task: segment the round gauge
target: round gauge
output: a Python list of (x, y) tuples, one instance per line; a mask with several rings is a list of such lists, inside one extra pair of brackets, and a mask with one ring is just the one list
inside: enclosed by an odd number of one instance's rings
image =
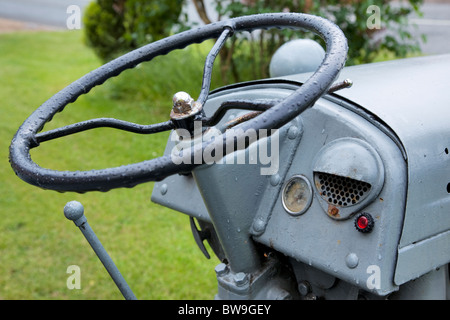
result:
[(283, 188), (282, 195), (282, 202), (284, 207), (286, 211), (292, 215), (299, 215), (304, 213), (309, 207), (312, 201), (312, 189), (310, 183), (306, 177), (302, 175), (296, 175), (289, 179), (285, 184)]

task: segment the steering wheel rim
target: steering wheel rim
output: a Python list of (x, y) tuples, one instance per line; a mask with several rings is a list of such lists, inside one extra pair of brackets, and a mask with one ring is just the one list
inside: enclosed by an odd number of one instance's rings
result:
[[(347, 41), (341, 30), (333, 23), (321, 17), (298, 13), (275, 13), (246, 16), (218, 22), (192, 29), (149, 44), (126, 54), (88, 73), (59, 92), (45, 102), (29, 116), (19, 128), (11, 142), (10, 149), (10, 163), (16, 174), (24, 181), (40, 188), (61, 191), (85, 192), (90, 191), (107, 191), (115, 188), (128, 187), (151, 181), (157, 181), (176, 173), (190, 171), (199, 164), (175, 164), (169, 155), (137, 163), (106, 169), (83, 171), (59, 171), (41, 167), (31, 160), (30, 149), (39, 146), (35, 136), (55, 114), (62, 111), (69, 103), (73, 103), (80, 96), (87, 93), (94, 87), (103, 83), (110, 78), (118, 75), (123, 71), (134, 67), (140, 63), (151, 60), (157, 56), (164, 55), (174, 50), (184, 48), (193, 43), (200, 43), (206, 40), (219, 37), (225, 29), (235, 32), (274, 28), (306, 29), (319, 35), (326, 43), (326, 54), (322, 63), (311, 77), (298, 89), (284, 100), (267, 110), (261, 115), (249, 120), (241, 125), (244, 132), (249, 129), (278, 129), (304, 111), (325, 93), (332, 84), (345, 64), (347, 53)], [(214, 143), (219, 143), (220, 139), (216, 139)]]

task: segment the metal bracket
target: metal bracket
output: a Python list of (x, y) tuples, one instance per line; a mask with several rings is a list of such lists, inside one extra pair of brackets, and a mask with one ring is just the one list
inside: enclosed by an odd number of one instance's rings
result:
[(284, 136), (283, 134), (284, 140), (280, 149), (280, 159), (284, 159), (280, 163), (280, 167), (278, 173), (270, 177), (270, 182), (267, 186), (267, 189), (272, 188), (278, 188), (278, 191), (272, 192), (271, 195), (263, 198), (260, 205), (250, 230), (251, 234), (256, 237), (261, 235), (264, 233), (270, 218), (281, 187), (278, 186), (282, 184), (286, 177), (287, 172), (293, 160), (295, 153), (303, 134), (303, 124), (301, 116), (296, 118), (287, 125), (287, 131)]
[(196, 225), (195, 222), (194, 218), (190, 216), (190, 224), (193, 235), (196, 243), (201, 251), (205, 256), (208, 259), (210, 259), (210, 256), (204, 245), (203, 241), (210, 238), (211, 237), (211, 233), (208, 229), (204, 230), (199, 230)]
[(268, 255), (262, 266), (258, 271), (253, 273), (237, 272), (232, 271), (227, 264), (223, 263), (216, 266), (215, 269), (218, 281), (218, 293), (215, 299), (230, 300), (252, 299), (261, 300), (289, 300), (298, 298), (298, 293), (295, 287), (296, 281), (292, 281), (292, 276), (284, 268), (276, 256)]

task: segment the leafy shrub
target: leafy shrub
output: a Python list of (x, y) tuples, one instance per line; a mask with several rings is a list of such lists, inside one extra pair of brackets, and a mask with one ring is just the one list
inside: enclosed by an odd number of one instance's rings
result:
[(97, 0), (90, 3), (86, 9), (83, 19), (86, 42), (102, 60), (106, 61), (110, 60), (123, 53), (137, 48), (143, 45), (163, 38), (170, 34), (171, 29), (177, 22), (182, 9), (183, 0), (152, 0), (148, 1), (144, 0)]

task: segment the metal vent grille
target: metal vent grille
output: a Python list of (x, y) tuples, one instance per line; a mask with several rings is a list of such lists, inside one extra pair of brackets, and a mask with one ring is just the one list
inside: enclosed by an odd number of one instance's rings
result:
[(369, 183), (331, 174), (319, 172), (315, 172), (314, 176), (315, 184), (322, 198), (327, 202), (332, 205), (345, 207), (348, 206), (355, 205), (364, 199), (369, 194), (371, 187)]

